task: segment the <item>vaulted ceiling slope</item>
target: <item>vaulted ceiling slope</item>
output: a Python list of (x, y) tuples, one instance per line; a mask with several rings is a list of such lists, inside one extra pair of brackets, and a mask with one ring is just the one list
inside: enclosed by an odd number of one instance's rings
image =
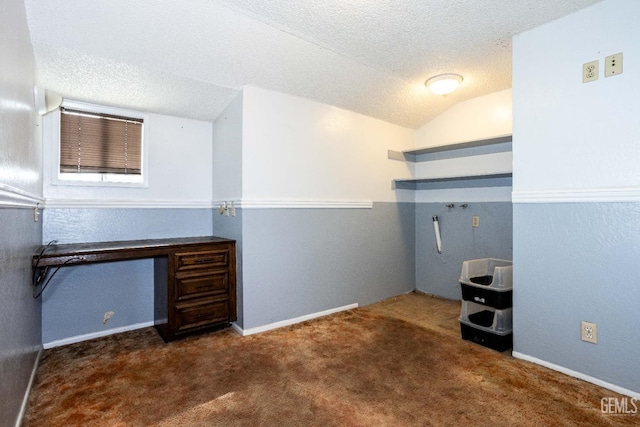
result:
[[(511, 40), (514, 35), (598, 2), (594, 0), (346, 0), (155, 0), (25, 0), (36, 63), (38, 84), (67, 98), (209, 121), (214, 120), (245, 85), (260, 87), (319, 101), (411, 128), (417, 128), (460, 101), (511, 87)], [(427, 77), (445, 72), (454, 72), (465, 76), (460, 89), (447, 97), (429, 94), (423, 85)]]

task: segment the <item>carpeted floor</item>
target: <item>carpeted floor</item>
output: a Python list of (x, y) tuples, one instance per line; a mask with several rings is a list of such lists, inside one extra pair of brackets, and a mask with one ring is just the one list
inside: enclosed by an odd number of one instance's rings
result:
[(151, 327), (45, 351), (24, 419), (24, 426), (455, 426), (582, 425), (640, 425), (640, 415), (608, 415), (601, 412), (600, 402), (603, 397), (622, 397), (608, 390), (511, 357), (460, 339), (457, 324), (458, 303), (412, 293), (367, 307), (340, 313), (257, 335), (242, 338), (230, 329), (165, 344)]

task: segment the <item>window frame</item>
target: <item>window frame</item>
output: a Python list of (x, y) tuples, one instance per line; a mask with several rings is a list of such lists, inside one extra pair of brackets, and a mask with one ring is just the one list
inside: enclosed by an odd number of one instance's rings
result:
[(130, 175), (111, 173), (65, 173), (60, 171), (60, 146), (61, 110), (57, 110), (54, 117), (53, 131), (54, 135), (52, 147), (55, 164), (53, 170), (52, 185), (69, 186), (121, 187), (137, 187), (141, 188), (148, 187), (148, 153), (149, 115), (142, 112), (70, 100), (64, 100), (61, 106), (68, 109), (84, 111), (88, 113), (104, 114), (134, 118), (143, 120), (141, 140), (141, 175)]

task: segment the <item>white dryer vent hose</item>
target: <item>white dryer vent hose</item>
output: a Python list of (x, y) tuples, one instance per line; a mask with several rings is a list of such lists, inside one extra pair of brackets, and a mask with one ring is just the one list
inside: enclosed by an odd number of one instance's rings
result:
[(438, 216), (433, 216), (434, 232), (435, 232), (436, 242), (436, 247), (439, 254), (443, 253), (442, 252), (442, 244), (439, 225), (438, 218)]

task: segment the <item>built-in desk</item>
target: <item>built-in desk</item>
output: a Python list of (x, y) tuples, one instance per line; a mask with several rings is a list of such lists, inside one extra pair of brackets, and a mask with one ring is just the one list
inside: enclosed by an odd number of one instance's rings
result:
[(166, 342), (191, 332), (220, 328), (237, 319), (236, 302), (236, 262), (235, 241), (217, 237), (194, 237), (192, 238), (178, 238), (49, 245), (44, 252), (34, 255), (33, 259), (34, 277), (40, 275), (44, 268), (147, 258), (154, 258), (154, 322), (160, 334)]

